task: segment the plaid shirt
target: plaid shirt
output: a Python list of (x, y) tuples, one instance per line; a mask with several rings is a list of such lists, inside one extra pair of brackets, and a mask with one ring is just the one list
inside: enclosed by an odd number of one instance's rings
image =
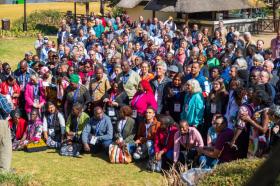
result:
[(0, 120), (5, 120), (8, 116), (12, 110), (12, 106), (5, 97), (1, 94), (0, 95)]

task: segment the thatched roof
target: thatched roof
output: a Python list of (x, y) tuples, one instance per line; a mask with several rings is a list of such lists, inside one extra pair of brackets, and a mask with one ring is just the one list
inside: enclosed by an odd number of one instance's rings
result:
[(144, 0), (121, 0), (117, 5), (118, 7), (127, 8), (132, 8), (136, 7), (139, 3), (143, 1)]
[(191, 13), (200, 12), (219, 11), (225, 11), (239, 9), (245, 9), (252, 8), (263, 7), (266, 5), (263, 3), (259, 1), (261, 0), (151, 0), (147, 5), (145, 8), (147, 10), (151, 10), (167, 12), (174, 12)]

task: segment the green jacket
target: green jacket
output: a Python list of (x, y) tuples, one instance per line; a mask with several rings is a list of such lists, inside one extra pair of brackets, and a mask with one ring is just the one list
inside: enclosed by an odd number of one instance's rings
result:
[[(90, 117), (84, 112), (83, 111), (78, 119), (78, 134), (79, 136), (82, 132), (87, 122), (89, 121)], [(74, 127), (75, 127), (72, 121), (74, 117), (72, 114), (70, 114), (67, 119), (66, 126), (66, 132), (73, 131), (71, 132), (75, 132), (74, 129), (75, 131)]]
[(135, 120), (133, 118), (129, 117), (128, 117), (124, 127), (123, 131), (120, 131), (118, 127), (117, 127), (116, 131), (115, 136), (116, 139), (122, 136), (123, 139), (125, 143), (132, 143), (135, 141), (133, 140), (136, 134)]
[(185, 96), (183, 110), (180, 116), (182, 120), (186, 120), (190, 126), (197, 126), (203, 122), (204, 108), (204, 99), (202, 93), (198, 92), (191, 95), (188, 94)]

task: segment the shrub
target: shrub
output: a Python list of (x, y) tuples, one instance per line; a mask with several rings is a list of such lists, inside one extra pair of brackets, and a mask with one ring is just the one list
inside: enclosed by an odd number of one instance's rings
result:
[(198, 185), (201, 186), (209, 186), (236, 185), (244, 185), (249, 179), (260, 165), (262, 164), (263, 160), (264, 159), (243, 159), (245, 160), (240, 160), (234, 161), (230, 163), (225, 163), (218, 166), (216, 168), (213, 172), (206, 176), (201, 180), (199, 181)]
[[(41, 32), (47, 35), (54, 34), (56, 34), (58, 30), (59, 25), (61, 21), (64, 17), (64, 14), (55, 10), (43, 10), (41, 11), (36, 11), (30, 14), (27, 18), (27, 27), (28, 31), (32, 31)], [(13, 22), (11, 30), (13, 32), (22, 32), (23, 30), (23, 25), (24, 19), (22, 16), (21, 18)]]

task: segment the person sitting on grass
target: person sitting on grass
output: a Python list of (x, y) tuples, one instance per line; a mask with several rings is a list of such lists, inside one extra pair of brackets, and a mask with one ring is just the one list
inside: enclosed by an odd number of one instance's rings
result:
[(218, 163), (230, 162), (236, 159), (235, 154), (236, 154), (234, 149), (230, 147), (230, 143), (234, 135), (234, 134), (233, 130), (227, 127), (227, 120), (226, 118), (222, 116), (218, 116), (215, 121), (213, 126), (214, 126), (216, 131), (218, 134), (218, 136), (214, 147), (210, 148), (205, 148), (201, 147), (197, 148), (198, 153), (201, 154), (199, 161), (200, 165), (202, 165), (202, 168), (211, 168), (215, 167)]
[(29, 143), (35, 142), (35, 143), (40, 141), (42, 136), (42, 131), (43, 127), (42, 122), (39, 116), (38, 110), (37, 109), (33, 109), (30, 113), (30, 119), (28, 120), (28, 124), (25, 132), (21, 140), (20, 141), (18, 146), (13, 149), (16, 150), (21, 150), (25, 148)]
[(109, 145), (112, 143), (113, 135), (113, 128), (110, 117), (104, 114), (104, 112), (102, 108), (98, 106), (94, 108), (94, 115), (87, 123), (83, 130), (82, 135), (82, 141), (84, 149), (85, 152), (89, 152), (91, 151), (94, 153), (98, 153), (96, 152), (100, 151), (101, 147), (105, 150), (104, 151), (108, 153), (109, 149)]
[(48, 102), (47, 105), (47, 111), (43, 119), (43, 134), (47, 144), (49, 147), (56, 148), (60, 147), (60, 146), (64, 139), (65, 133), (65, 120), (62, 114), (58, 111), (56, 107), (52, 102)]
[(70, 144), (73, 142), (78, 143), (80, 142), (80, 136), (84, 127), (89, 120), (90, 119), (88, 115), (84, 112), (83, 111), (83, 105), (79, 103), (75, 103), (72, 108), (72, 112), (68, 117), (66, 124), (66, 135), (67, 143)]
[(14, 110), (10, 113), (11, 119), (10, 118), (9, 121), (9, 125), (11, 132), (13, 148), (14, 150), (19, 143), (19, 142), (22, 138), (26, 130), (27, 126), (27, 121), (20, 116), (19, 110)]

